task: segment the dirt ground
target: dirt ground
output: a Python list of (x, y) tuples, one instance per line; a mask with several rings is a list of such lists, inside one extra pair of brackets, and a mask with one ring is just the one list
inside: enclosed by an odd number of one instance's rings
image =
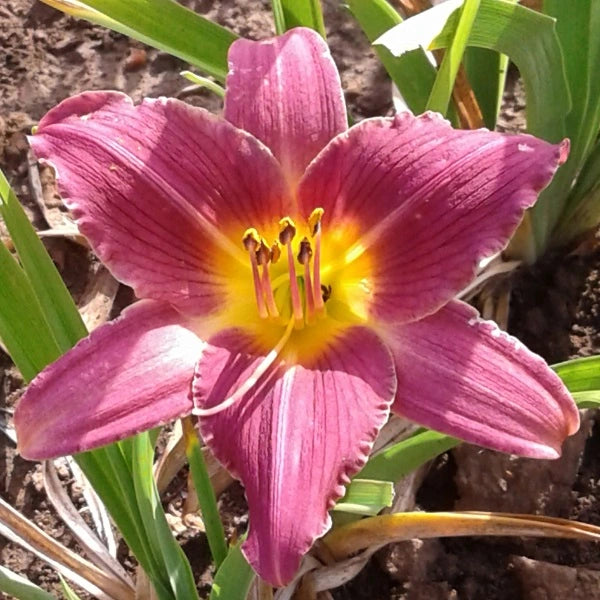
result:
[[(116, 34), (70, 18), (34, 0), (2, 0), (0, 14), (0, 164), (25, 205), (33, 222), (42, 231), (64, 218), (57, 198), (46, 198), (46, 215), (39, 210), (32, 193), (25, 135), (48, 109), (69, 95), (88, 89), (120, 89), (138, 100), (145, 96), (176, 96), (218, 112), (220, 100), (207, 92), (188, 89), (188, 83), (177, 74), (188, 65), (177, 59)], [(401, 543), (380, 552), (354, 581), (332, 592), (336, 600), (553, 600), (600, 599), (600, 548), (590, 543), (512, 539), (465, 539)], [(522, 460), (464, 445), (434, 462), (417, 496), (417, 506), (429, 510), (466, 509), (532, 512), (567, 517), (600, 525), (600, 429), (589, 414), (581, 433), (568, 442), (562, 459), (554, 462)], [(565, 251), (552, 254), (533, 269), (522, 271), (515, 277), (510, 330), (550, 362), (600, 353), (600, 281), (598, 271), (600, 251), (583, 256)], [(384, 71), (375, 59), (367, 43), (338, 0), (324, 0), (329, 39), (353, 117), (357, 119), (391, 112), (391, 89)], [(51, 508), (43, 490), (39, 467), (18, 457), (11, 441), (0, 432), (0, 495), (60, 541), (76, 548), (70, 535)], [(274, 34), (269, 0), (186, 0), (186, 5), (248, 37), (261, 38)], [(48, 240), (48, 247), (76, 299), (80, 301), (97, 266), (85, 248), (64, 238)], [(52, 591), (59, 591), (54, 571), (28, 553), (0, 538), (0, 563)], [(6, 356), (0, 353), (0, 408), (14, 406), (22, 388), (22, 380)], [(207, 546), (201, 534), (189, 537), (184, 547), (202, 584), (200, 590), (207, 595)], [(222, 501), (230, 513), (244, 501), (238, 485)], [(522, 100), (513, 98), (505, 116), (510, 127), (518, 119)], [(115, 304), (120, 308), (132, 300), (130, 291), (120, 286)], [(81, 497), (66, 472), (62, 479), (76, 499)]]

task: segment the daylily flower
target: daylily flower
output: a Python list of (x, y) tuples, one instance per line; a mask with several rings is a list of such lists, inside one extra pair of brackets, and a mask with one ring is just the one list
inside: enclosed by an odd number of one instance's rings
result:
[(37, 156), (55, 166), (62, 196), (99, 258), (141, 298), (114, 321), (101, 327), (34, 379), (14, 415), (22, 455), (38, 459), (90, 449), (191, 413), (198, 415), (200, 433), (214, 454), (246, 486), (251, 528), (243, 551), (259, 575), (276, 586), (290, 581), (304, 552), (329, 528), (328, 510), (344, 491), (344, 484), (363, 466), (378, 432), (392, 410), (419, 423), (481, 445), (530, 457), (557, 458), (563, 439), (578, 428), (578, 412), (563, 384), (541, 359), (454, 297), (472, 278), (479, 259), (503, 249), (522, 216), (568, 153), (566, 144), (553, 145), (529, 136), (453, 130), (438, 114), (368, 119), (349, 129), (338, 74), (324, 41), (308, 29), (297, 29), (262, 43), (240, 40), (231, 46), (224, 119), (172, 99), (147, 100), (137, 107), (120, 92), (88, 92), (66, 100), (43, 117), (31, 143)]

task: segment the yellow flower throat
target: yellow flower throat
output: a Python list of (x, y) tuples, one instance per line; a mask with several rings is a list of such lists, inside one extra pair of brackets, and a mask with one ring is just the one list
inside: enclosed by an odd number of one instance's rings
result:
[[(257, 230), (253, 228), (247, 229), (243, 237), (243, 244), (249, 256), (252, 272), (255, 299), (259, 317), (285, 323), (293, 319), (294, 329), (301, 329), (306, 325), (314, 324), (319, 317), (323, 317), (325, 312), (325, 302), (331, 294), (331, 288), (321, 284), (321, 220), (324, 209), (318, 208), (310, 215), (308, 225), (313, 243), (306, 237), (302, 238), (295, 255), (293, 244), (297, 229), (291, 218), (285, 217), (280, 220), (278, 238), (270, 247), (265, 239), (261, 238)], [(275, 278), (271, 279), (271, 267), (281, 260), (287, 263), (287, 271), (282, 273)], [(296, 260), (299, 267), (299, 278), (296, 268)]]

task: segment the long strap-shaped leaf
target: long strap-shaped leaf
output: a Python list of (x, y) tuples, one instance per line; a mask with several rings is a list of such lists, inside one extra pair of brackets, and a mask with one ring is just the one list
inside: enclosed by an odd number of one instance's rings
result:
[(321, 0), (272, 0), (272, 4), (277, 33), (280, 34), (294, 27), (307, 27), (317, 31), (325, 40), (326, 36), (321, 4)]
[(527, 536), (563, 538), (600, 541), (600, 527), (568, 520), (548, 517), (504, 513), (478, 512), (445, 512), (435, 513), (413, 512), (377, 516), (354, 522), (334, 530), (322, 540), (334, 559), (340, 560), (354, 553), (374, 545), (380, 545), (414, 538), (453, 537), (477, 535), (494, 536)]
[[(527, 114), (529, 132), (553, 142), (559, 141), (564, 137), (566, 116), (570, 109), (570, 97), (565, 75), (560, 45), (555, 30), (553, 19), (504, 0), (482, 0), (468, 41), (469, 45), (491, 49), (508, 55), (518, 67), (525, 83), (528, 103)], [(405, 21), (379, 38), (377, 42), (387, 47), (396, 56), (413, 48), (422, 40), (431, 50), (445, 48), (451, 43), (459, 14), (454, 10), (441, 32), (430, 41), (431, 31), (423, 27), (423, 14)], [(445, 3), (431, 10), (444, 10)], [(412, 42), (407, 46), (407, 39)]]
[(56, 597), (50, 594), (28, 580), (4, 567), (0, 565), (0, 591), (9, 594), (17, 600), (56, 600)]
[[(0, 172), (0, 199), (2, 214), (13, 237), (13, 241), (23, 265), (22, 270), (4, 245), (0, 243), (0, 334), (17, 366), (28, 382), (45, 366), (58, 358), (61, 352), (74, 345), (86, 333), (73, 300), (64, 290), (60, 277), (5, 179)], [(169, 568), (163, 555), (148, 531), (152, 526), (163, 531), (166, 524), (164, 512), (157, 510), (151, 514), (145, 513), (137, 500), (134, 479), (138, 466), (133, 459), (132, 440), (125, 441), (77, 455), (76, 460), (103, 501), (127, 543), (154, 584), (161, 600), (173, 600), (175, 591), (169, 576)], [(180, 570), (185, 571), (189, 566), (183, 553), (176, 553), (169, 559), (181, 561)], [(187, 598), (195, 598), (195, 590), (188, 590)], [(66, 315), (66, 319), (56, 317), (57, 313)]]
[[(549, 206), (556, 224), (556, 243), (567, 243), (575, 236), (595, 227), (600, 220), (600, 208), (598, 204), (598, 194), (592, 197), (578, 186), (565, 200), (565, 196), (573, 179), (588, 159), (600, 128), (600, 78), (598, 74), (600, 67), (600, 4), (595, 0), (580, 0), (575, 3), (565, 3), (560, 0), (545, 0), (543, 11), (557, 19), (557, 29), (564, 55), (567, 75), (573, 101), (573, 108), (567, 119), (567, 134), (571, 141), (571, 150), (568, 162), (561, 168), (567, 172), (562, 192)], [(595, 178), (596, 182), (600, 181), (600, 177), (596, 169)]]
[(224, 81), (227, 73), (227, 52), (230, 45), (237, 37), (233, 32), (195, 13), (173, 0), (42, 0), (43, 2), (66, 13), (112, 29), (174, 55), (192, 64), (220, 81)]

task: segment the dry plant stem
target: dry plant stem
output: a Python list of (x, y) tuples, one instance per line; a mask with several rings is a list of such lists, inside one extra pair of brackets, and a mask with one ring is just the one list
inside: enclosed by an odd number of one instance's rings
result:
[(144, 570), (138, 566), (136, 572), (136, 583), (135, 600), (158, 600), (154, 586), (150, 582)]
[(65, 459), (71, 471), (74, 480), (81, 490), (89, 511), (97, 533), (104, 542), (108, 550), (109, 555), (116, 559), (117, 553), (117, 543), (112, 528), (107, 509), (75, 461), (71, 456), (67, 456)]
[(273, 587), (261, 579), (259, 579), (257, 584), (258, 590), (258, 600), (273, 600)]
[(59, 480), (54, 464), (50, 461), (44, 461), (43, 470), (44, 486), (49, 499), (61, 518), (69, 528), (92, 562), (99, 568), (109, 573), (116, 579), (121, 580), (123, 584), (133, 589), (133, 584), (122, 566), (109, 554), (108, 550), (100, 541), (96, 535), (88, 526), (75, 507)]
[[(456, 107), (462, 129), (476, 129), (484, 126), (483, 117), (478, 103), (468, 79), (463, 65), (461, 65), (457, 74), (452, 94)], [(406, 17), (410, 17), (419, 13), (432, 7), (430, 0), (398, 0), (399, 5)], [(444, 50), (437, 50), (433, 52), (439, 66), (444, 56)]]
[(432, 513), (415, 512), (379, 516), (355, 522), (332, 531), (323, 540), (336, 560), (341, 560), (354, 553), (374, 545), (378, 545), (415, 538), (454, 537), (475, 535), (496, 536), (521, 536), (552, 537), (600, 541), (600, 527), (561, 519), (535, 516), (500, 513), (448, 512)]
[(90, 332), (107, 321), (113, 306), (115, 298), (119, 288), (119, 283), (103, 265), (99, 265), (84, 291), (79, 310), (87, 329)]
[(0, 497), (0, 521), (17, 536), (54, 561), (63, 565), (72, 571), (77, 573), (101, 590), (108, 596), (118, 600), (134, 600), (134, 589), (122, 581), (106, 574), (91, 563), (80, 557), (70, 550), (57, 542), (11, 507), (4, 499)]

